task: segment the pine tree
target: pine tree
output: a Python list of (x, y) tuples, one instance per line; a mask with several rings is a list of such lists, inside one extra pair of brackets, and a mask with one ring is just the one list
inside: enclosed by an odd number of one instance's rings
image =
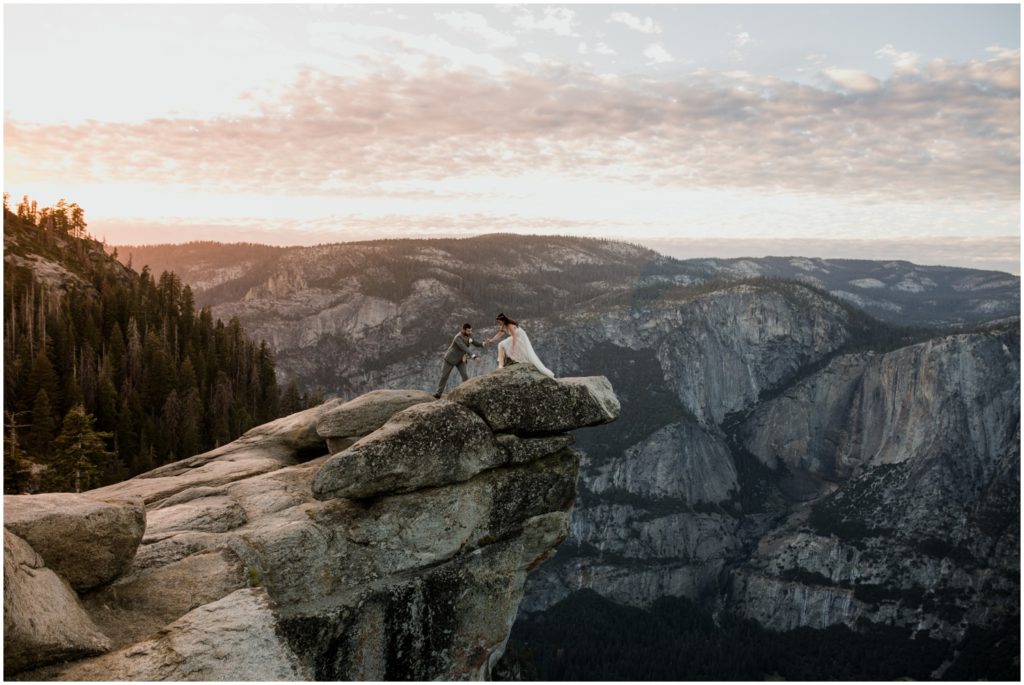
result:
[(180, 456), (179, 451), (180, 429), (182, 419), (182, 407), (176, 390), (171, 390), (167, 397), (160, 415), (159, 433), (157, 439), (157, 451), (158, 457), (167, 456), (161, 461), (168, 462)]
[(131, 472), (136, 475), (153, 469), (156, 465), (156, 456), (152, 445), (147, 445), (135, 456), (131, 460)]
[(203, 407), (198, 388), (193, 387), (186, 392), (182, 409), (182, 417), (180, 425), (180, 457), (186, 457), (196, 455), (200, 450), (200, 429), (202, 421)]
[(80, 238), (86, 235), (86, 223), (84, 219), (84, 210), (74, 202), (70, 206), (70, 227), (74, 236)]
[(26, 222), (30, 221), (29, 217), (30, 208), (28, 195), (25, 195), (17, 208), (17, 215), (18, 219)]
[(109, 365), (104, 368), (101, 376), (97, 393), (96, 414), (98, 427), (103, 430), (116, 431), (118, 422), (118, 396)]
[(182, 364), (178, 377), (178, 389), (181, 394), (187, 393), (192, 388), (198, 389), (198, 383), (197, 378), (192, 361), (191, 356), (187, 356)]
[(257, 423), (265, 423), (280, 415), (280, 399), (276, 376), (273, 354), (265, 342), (261, 342), (257, 356), (257, 365), (258, 385), (256, 389), (257, 397), (257, 404), (256, 419)]
[(47, 392), (42, 388), (37, 394), (33, 404), (31, 428), (26, 443), (29, 451), (33, 454), (42, 456), (47, 454), (54, 436), (55, 425), (53, 409)]
[(169, 394), (177, 385), (172, 359), (168, 354), (164, 342), (156, 335), (151, 333), (145, 338), (143, 357), (143, 370), (142, 389), (145, 406), (148, 411), (160, 411)]
[(287, 385), (281, 399), (281, 409), (282, 415), (289, 415), (303, 409), (303, 402), (296, 383), (293, 379)]
[(111, 380), (117, 388), (124, 380), (127, 372), (126, 357), (127, 352), (122, 331), (120, 325), (115, 321), (112, 326), (105, 351), (111, 368), (112, 376)]
[(231, 432), (230, 423), (232, 403), (232, 391), (226, 374), (219, 371), (208, 416), (211, 424), (210, 436), (215, 447), (225, 443), (229, 441)]
[[(132, 464), (134, 458), (138, 453), (140, 448), (139, 439), (139, 424), (136, 420), (137, 395), (126, 388), (122, 393), (122, 398), (118, 414), (116, 429), (116, 448), (121, 462), (125, 464)], [(133, 475), (140, 472), (132, 469)]]
[(54, 442), (54, 453), (50, 469), (52, 486), (60, 490), (67, 490), (72, 488), (75, 493), (101, 484), (107, 471), (112, 468), (115, 454), (107, 449), (105, 440), (111, 437), (110, 433), (98, 432), (94, 430), (94, 418), (80, 403), (69, 410), (64, 419), (61, 432)]
[(32, 424), (18, 424), (18, 415), (24, 412), (15, 413), (4, 411), (4, 459), (3, 463), (4, 477), (4, 494), (20, 494), (28, 491), (32, 482), (31, 472), (28, 464), (22, 455), (18, 434), (18, 429), (28, 427)]
[(41, 347), (34, 357), (26, 391), (28, 397), (36, 398), (40, 390), (45, 390), (51, 405), (60, 403), (60, 382), (52, 364), (46, 352)]
[(133, 316), (129, 321), (128, 328), (127, 361), (126, 371), (128, 379), (134, 384), (138, 384), (142, 382), (143, 355), (141, 337), (137, 320)]

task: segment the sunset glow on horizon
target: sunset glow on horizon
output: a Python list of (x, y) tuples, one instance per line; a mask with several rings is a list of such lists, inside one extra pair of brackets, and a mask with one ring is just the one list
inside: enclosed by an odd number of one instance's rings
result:
[(916, 261), (1020, 272), (1020, 76), (1018, 5), (366, 5), (332, 6), (232, 5), (5, 5), (4, 188), (16, 203), (25, 194), (47, 205), (63, 197), (84, 207), (91, 232), (115, 245), (212, 240), (290, 245), (392, 237), (466, 236), (494, 232), (582, 235), (630, 240), (678, 257), (784, 254)]

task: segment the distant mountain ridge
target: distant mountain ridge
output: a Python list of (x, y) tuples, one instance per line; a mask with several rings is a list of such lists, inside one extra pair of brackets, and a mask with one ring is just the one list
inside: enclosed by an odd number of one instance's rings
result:
[[(498, 240), (524, 248), (539, 260), (536, 271), (550, 270), (559, 255), (544, 255), (545, 241), (557, 240), (563, 245), (621, 245), (631, 251), (634, 283), (607, 283), (611, 286), (674, 284), (688, 285), (713, 281), (738, 281), (757, 277), (791, 279), (806, 283), (849, 301), (883, 321), (912, 325), (936, 326), (971, 325), (1020, 315), (1020, 277), (1003, 272), (941, 266), (926, 266), (900, 260), (887, 261), (793, 257), (675, 259), (638, 246), (596, 239), (492, 234), (463, 239), (418, 240), (402, 239), (329, 244), (310, 247), (276, 247), (247, 243), (226, 244), (213, 242), (118, 247), (119, 259), (138, 268), (147, 263), (156, 274), (171, 269), (192, 286), (200, 303), (215, 305), (239, 299), (277, 268), (282, 259), (339, 251), (383, 255), (422, 247), (427, 255), (431, 245), (464, 242), (466, 250), (454, 249), (470, 265), (472, 251), (486, 253)], [(501, 277), (499, 265), (493, 265), (497, 277)]]
[(248, 271), (269, 268), (274, 259), (289, 249), (250, 243), (238, 243), (228, 244), (211, 241), (195, 241), (182, 244), (146, 246), (121, 246), (116, 248), (121, 262), (139, 270), (147, 264), (156, 275), (166, 271), (174, 272), (196, 292), (205, 292), (223, 283), (237, 279)]
[(790, 257), (767, 257), (756, 259), (706, 260), (718, 267), (720, 276), (738, 278), (755, 276), (792, 279), (813, 285), (855, 304), (881, 320), (926, 325), (972, 324), (1019, 315), (1020, 277), (1008, 273), (941, 266), (924, 266), (901, 260), (887, 261)]

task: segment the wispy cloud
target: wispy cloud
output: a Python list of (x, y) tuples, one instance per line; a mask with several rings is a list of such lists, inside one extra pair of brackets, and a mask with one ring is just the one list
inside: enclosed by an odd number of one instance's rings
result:
[(733, 60), (738, 62), (744, 60), (746, 48), (754, 42), (750, 33), (744, 29), (743, 25), (738, 25), (733, 32), (728, 33), (728, 37), (732, 48), (730, 54)]
[(430, 71), (440, 68), (467, 69), (477, 69), (498, 75), (507, 69), (507, 65), (501, 60), (489, 54), (477, 52), (446, 40), (434, 34), (417, 34), (380, 26), (341, 22), (318, 21), (308, 25), (307, 30), (310, 44), (331, 54), (339, 54), (362, 63), (368, 67), (367, 71), (378, 71), (382, 68), (400, 69), (404, 72)]
[(900, 74), (880, 83), (851, 70), (828, 70), (820, 88), (738, 72), (723, 74), (700, 72), (683, 79), (636, 82), (573, 70), (506, 71), (498, 81), (479, 71), (446, 69), (426, 61), (420, 71), (345, 78), (309, 70), (277, 97), (258, 101), (259, 115), (211, 119), (154, 119), (138, 124), (33, 125), (9, 119), (5, 120), (5, 175), (26, 182), (60, 178), (63, 183), (142, 181), (235, 191), (278, 193), (336, 193), (383, 182), (481, 175), (528, 178), (542, 170), (574, 176), (594, 175), (647, 185), (693, 188), (750, 188), (933, 201), (961, 198), (972, 202), (1019, 200), (1020, 52), (993, 48), (988, 59), (964, 63), (930, 62), (916, 74)]
[(660, 44), (651, 44), (643, 53), (648, 59), (650, 64), (661, 64), (670, 63), (675, 61), (672, 55)]
[(635, 31), (650, 34), (662, 34), (662, 28), (650, 17), (640, 17), (628, 12), (618, 11), (610, 14), (605, 23), (616, 23), (621, 24)]
[(901, 74), (915, 74), (919, 72), (918, 65), (921, 56), (913, 52), (896, 50), (890, 43), (875, 51), (875, 56), (880, 59), (887, 59), (892, 62), (895, 72)]
[(579, 37), (577, 30), (579, 23), (576, 17), (576, 12), (565, 7), (545, 7), (538, 13), (524, 6), (516, 7), (517, 15), (514, 20), (515, 26), (524, 31), (536, 31), (547, 32), (566, 37)]
[(854, 93), (869, 93), (877, 91), (881, 88), (881, 81), (861, 70), (830, 67), (823, 70), (823, 74), (841, 89)]
[(498, 49), (517, 46), (518, 42), (516, 37), (502, 32), (491, 26), (482, 15), (472, 12), (449, 12), (444, 14), (436, 13), (435, 18), (457, 31), (479, 37), (492, 49)]
[(795, 68), (796, 73), (807, 73), (811, 72), (815, 73), (820, 72), (827, 59), (827, 55), (820, 53), (810, 53), (804, 56), (805, 65)]

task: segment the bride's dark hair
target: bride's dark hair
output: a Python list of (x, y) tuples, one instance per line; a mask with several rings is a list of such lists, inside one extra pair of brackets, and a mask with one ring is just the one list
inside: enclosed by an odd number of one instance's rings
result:
[(503, 313), (499, 313), (496, 318), (496, 320), (507, 326), (508, 325), (514, 325), (518, 326), (518, 322), (508, 317)]

